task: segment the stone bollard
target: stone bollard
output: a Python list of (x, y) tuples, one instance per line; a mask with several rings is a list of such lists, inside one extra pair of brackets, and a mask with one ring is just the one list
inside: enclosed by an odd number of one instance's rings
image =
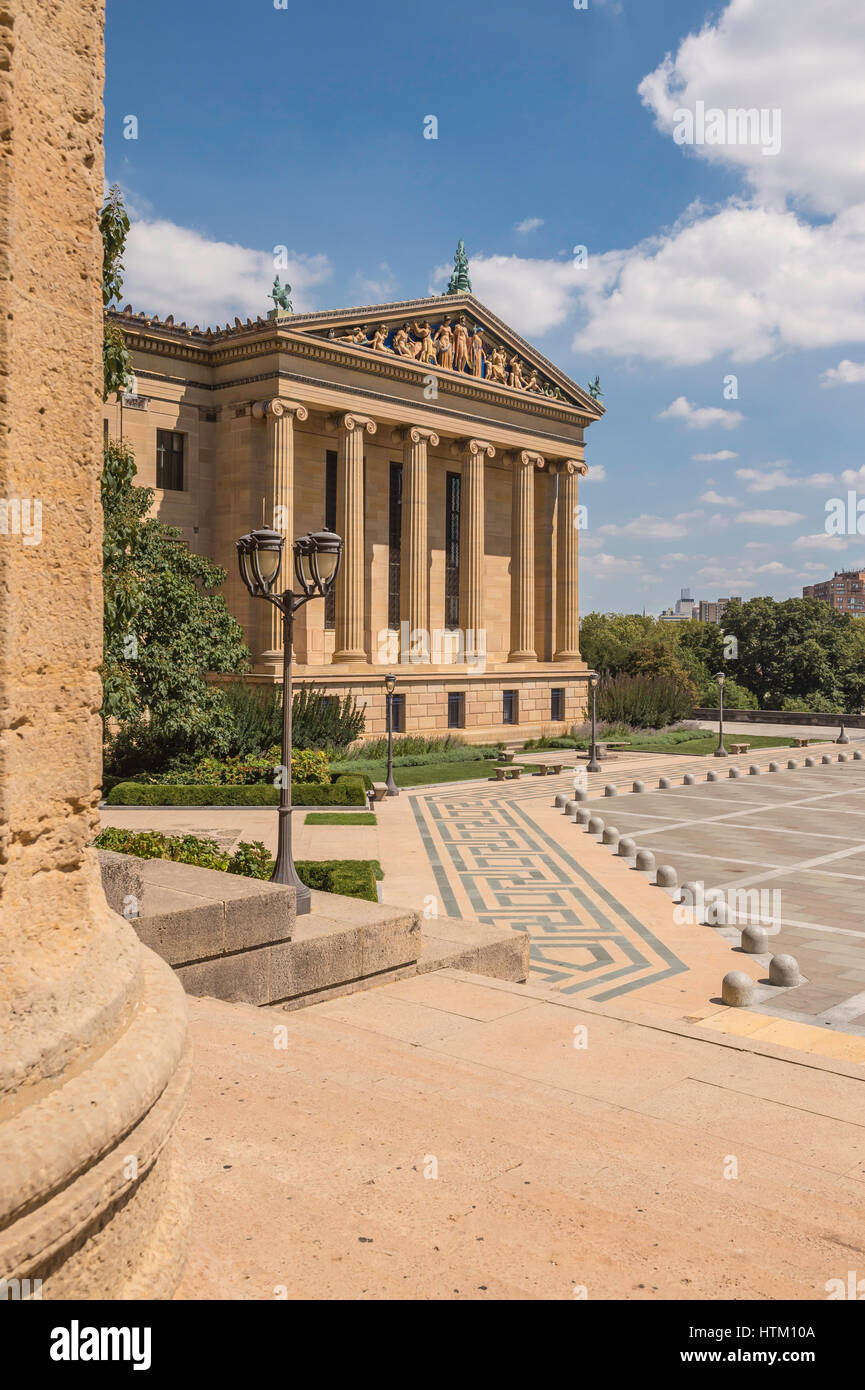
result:
[(606, 826), (602, 834), (602, 844), (611, 847), (615, 849), (619, 844), (620, 836), (618, 830), (614, 827), (610, 826)]
[(857, 749), (853, 753), (853, 760), (862, 760), (863, 756), (862, 751)]
[(764, 954), (768, 949), (768, 935), (766, 929), (756, 924), (745, 926), (741, 934), (741, 947), (744, 952), (751, 954)]
[(645, 872), (654, 872), (655, 868), (655, 856), (653, 852), (642, 848), (637, 850), (635, 867), (639, 870)]
[(586, 826), (591, 818), (591, 811), (586, 807), (580, 806), (577, 811), (575, 817), (576, 824), (582, 826)]
[(791, 955), (782, 954), (773, 956), (770, 961), (769, 972), (770, 983), (777, 986), (792, 987), (798, 986), (802, 982), (797, 960)]
[(681, 885), (679, 893), (679, 903), (686, 906), (694, 907), (697, 901), (698, 889), (696, 882), (688, 881)]
[(754, 985), (751, 977), (742, 971), (730, 971), (724, 977), (722, 983), (722, 1000), (725, 1005), (734, 1006), (745, 1006), (753, 1003), (754, 993)]
[(815, 767), (815, 759), (812, 757), (806, 757), (804, 763), (804, 767)]
[(587, 832), (593, 835), (599, 836), (603, 834), (605, 822), (598, 816), (591, 816), (587, 824)]
[(589, 791), (585, 788), (577, 788), (574, 792), (574, 799), (580, 803), (589, 799)]
[(683, 785), (694, 785), (696, 780), (694, 774), (690, 773), (686, 773), (683, 777)]
[(734, 779), (740, 777), (740, 770), (734, 767), (730, 767), (728, 777)]
[(656, 875), (656, 882), (657, 886), (668, 888), (676, 888), (678, 881), (677, 871), (673, 866), (667, 865), (663, 865), (658, 867)]
[(579, 805), (575, 800), (568, 800), (565, 804), (564, 811), (565, 815), (570, 819), (574, 819)]
[(632, 792), (637, 793), (641, 793), (645, 791), (645, 787), (643, 782), (639, 780), (634, 780), (632, 787)]
[(705, 921), (709, 926), (719, 927), (729, 925), (731, 917), (731, 908), (721, 895), (710, 899), (706, 907)]
[(658, 784), (659, 789), (668, 789), (671, 784), (670, 779), (666, 777), (660, 777)]
[(787, 766), (788, 770), (796, 770), (798, 767), (798, 762), (794, 759), (788, 759)]
[(618, 794), (618, 790), (616, 786), (612, 784), (608, 784), (605, 786), (604, 795), (607, 797), (613, 797)]
[(706, 776), (706, 782), (716, 782), (719, 780), (719, 776), (717, 772), (713, 771), (709, 771)]
[(565, 807), (568, 801), (568, 793), (560, 792), (555, 796), (554, 807), (557, 809), (561, 809)]
[(761, 774), (761, 770), (759, 766), (755, 764), (751, 764), (749, 768), (749, 775), (756, 776)]
[(838, 756), (838, 763), (846, 763), (848, 760), (848, 755), (845, 753), (840, 753)]
[(831, 764), (832, 760), (831, 755), (824, 754), (821, 759), (821, 763), (825, 765)]
[(623, 837), (619, 840), (618, 849), (618, 856), (625, 858), (630, 858), (635, 857), (636, 851), (636, 845), (633, 839), (629, 837)]
[(779, 770), (779, 764), (776, 762), (770, 762), (768, 771), (771, 773), (777, 773)]

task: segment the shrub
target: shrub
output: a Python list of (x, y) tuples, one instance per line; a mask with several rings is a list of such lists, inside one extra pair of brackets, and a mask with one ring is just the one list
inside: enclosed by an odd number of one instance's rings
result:
[(266, 846), (260, 841), (253, 842), (240, 842), (227, 864), (227, 871), (239, 875), (265, 880), (269, 880), (273, 871), (275, 862)]
[[(281, 762), (281, 747), (275, 744), (263, 754), (233, 756), (225, 759), (206, 757), (192, 768), (165, 773), (148, 780), (166, 783), (221, 785), (250, 785), (272, 780), (276, 785)], [(330, 781), (327, 754), (319, 750), (292, 750), (292, 784), (312, 782), (326, 784)]]
[(292, 744), (296, 749), (313, 749), (344, 750), (362, 734), (365, 724), (364, 711), (358, 707), (354, 695), (346, 694), (341, 701), (338, 697), (325, 695), (310, 685), (301, 684), (294, 695), (292, 706)]
[[(278, 805), (280, 797), (280, 791), (270, 783), (258, 783), (251, 785), (149, 783), (126, 781), (114, 786), (106, 799), (108, 805), (189, 806), (212, 805)], [(326, 785), (315, 783), (292, 783), (292, 802), (301, 806), (336, 805), (366, 805), (366, 799), (363, 777), (345, 775)]]
[(328, 861), (296, 861), (295, 867), (302, 882), (312, 889), (355, 897), (374, 902), (378, 901), (376, 882), (378, 865), (376, 861), (366, 860), (332, 860)]
[(228, 868), (230, 860), (229, 855), (220, 849), (215, 841), (188, 835), (176, 837), (169, 837), (154, 831), (137, 832), (116, 827), (106, 827), (94, 841), (95, 847), (148, 859), (157, 858), (223, 871)]
[[(838, 703), (828, 699), (818, 693), (812, 693), (804, 697), (788, 697), (781, 703), (781, 710), (791, 712), (814, 712), (843, 714), (845, 711), (843, 706)], [(727, 699), (725, 688), (725, 705)]]
[(693, 688), (690, 682), (684, 684), (672, 677), (660, 675), (630, 674), (622, 672), (615, 676), (604, 675), (599, 683), (597, 697), (597, 715), (605, 721), (630, 723), (640, 728), (661, 728), (685, 717), (692, 712), (694, 701)]

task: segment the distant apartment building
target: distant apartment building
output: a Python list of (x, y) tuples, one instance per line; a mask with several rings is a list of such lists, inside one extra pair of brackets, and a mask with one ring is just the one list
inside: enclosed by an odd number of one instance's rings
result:
[(828, 603), (836, 610), (860, 615), (865, 614), (865, 570), (852, 570), (848, 571), (835, 572), (833, 578), (813, 585), (805, 586), (803, 590), (803, 597), (812, 597)]
[(701, 621), (711, 622), (718, 624), (722, 621), (724, 612), (729, 605), (742, 603), (742, 596), (732, 596), (728, 598), (719, 598), (715, 601), (700, 601), (698, 616)]

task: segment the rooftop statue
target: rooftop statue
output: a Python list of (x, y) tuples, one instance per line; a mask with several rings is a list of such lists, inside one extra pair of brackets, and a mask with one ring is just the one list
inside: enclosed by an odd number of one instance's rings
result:
[(281, 309), (291, 313), (293, 309), (289, 296), (291, 291), (291, 286), (287, 282), (285, 287), (281, 286), (278, 274), (274, 281), (272, 290), (269, 297), (274, 301), (274, 313)]
[(593, 400), (597, 401), (603, 398), (603, 394), (600, 389), (599, 377), (597, 375), (594, 382), (589, 382), (588, 387), (589, 393)]
[(460, 238), (454, 258), (454, 269), (451, 275), (446, 293), (450, 295), (461, 293), (472, 293), (472, 288), (469, 276), (469, 269), (468, 260), (465, 250), (464, 241)]

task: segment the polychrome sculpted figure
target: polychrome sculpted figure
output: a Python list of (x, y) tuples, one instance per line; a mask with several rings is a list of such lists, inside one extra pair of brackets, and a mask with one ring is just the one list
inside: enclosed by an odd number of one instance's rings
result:
[(526, 384), (525, 389), (530, 392), (537, 393), (542, 393), (543, 389), (538, 376), (537, 370), (533, 369)]
[(435, 336), (434, 341), (438, 350), (438, 358), (440, 366), (447, 369), (453, 369), (454, 357), (454, 338), (449, 319), (445, 319), (439, 328)]
[(509, 372), (508, 383), (512, 388), (519, 389), (525, 389), (524, 383), (522, 377), (523, 364), (518, 356), (514, 355), (509, 361)]
[(386, 345), (386, 339), (388, 332), (388, 324), (381, 324), (374, 333), (370, 346), (373, 351), (386, 352), (391, 353), (392, 349)]
[(483, 332), (480, 326), (476, 325), (470, 341), (471, 363), (472, 374), (478, 378), (483, 376), (485, 358)]
[(506, 354), (503, 347), (497, 346), (493, 351), (488, 360), (487, 367), (487, 374), (490, 379), (498, 383), (505, 384), (506, 378), (505, 368), (506, 360)]
[(430, 325), (425, 321), (415, 325), (415, 332), (421, 337), (418, 347), (417, 360), (426, 364), (436, 364), (436, 352), (433, 342)]
[(407, 322), (401, 328), (396, 330), (392, 339), (393, 350), (399, 355), (416, 359), (421, 344), (410, 337), (411, 324)]
[(358, 326), (347, 331), (343, 336), (342, 341), (348, 342), (357, 345), (368, 345), (366, 333), (366, 326), (363, 327)]
[(468, 326), (465, 317), (461, 315), (454, 328), (454, 357), (453, 368), (459, 372), (464, 371), (468, 368), (470, 359)]

